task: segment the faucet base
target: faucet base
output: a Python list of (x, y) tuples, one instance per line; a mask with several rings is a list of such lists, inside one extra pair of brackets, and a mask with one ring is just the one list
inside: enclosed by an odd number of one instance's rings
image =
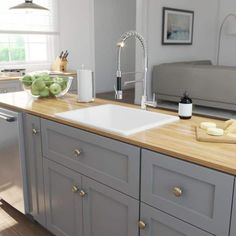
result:
[(123, 98), (123, 91), (119, 90), (121, 91), (116, 91), (115, 94), (115, 99), (118, 100), (122, 100)]

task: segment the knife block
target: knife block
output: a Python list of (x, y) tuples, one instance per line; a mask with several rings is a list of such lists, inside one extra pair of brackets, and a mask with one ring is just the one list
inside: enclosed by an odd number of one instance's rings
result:
[(52, 71), (57, 71), (66, 72), (67, 70), (68, 61), (65, 59), (64, 60), (58, 57), (57, 57), (53, 64), (52, 65)]

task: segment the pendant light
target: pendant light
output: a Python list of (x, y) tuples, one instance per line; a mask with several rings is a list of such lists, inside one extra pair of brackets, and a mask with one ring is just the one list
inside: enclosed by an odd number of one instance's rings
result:
[(34, 3), (33, 4), (33, 0), (25, 0), (25, 2), (21, 4), (11, 7), (10, 10), (40, 10), (49, 11), (49, 9)]

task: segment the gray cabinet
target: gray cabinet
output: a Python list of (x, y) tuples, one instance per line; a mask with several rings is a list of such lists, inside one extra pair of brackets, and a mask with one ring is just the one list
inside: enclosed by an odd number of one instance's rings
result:
[(53, 233), (58, 236), (78, 236), (82, 235), (87, 236), (102, 236), (106, 235), (119, 236), (138, 236), (138, 228), (137, 223), (139, 215), (139, 202), (132, 198), (79, 174), (78, 173), (52, 161), (45, 159), (44, 164), (45, 188), (45, 192), (47, 219), (47, 228)]
[(142, 176), (141, 187), (142, 191), (141, 196), (141, 201), (146, 203), (152, 206), (209, 232), (219, 236), (227, 236), (229, 233), (229, 227), (232, 199), (233, 184), (234, 180), (233, 176), (228, 175), (179, 160), (156, 153), (144, 150), (142, 152)]
[(140, 232), (140, 236), (213, 236), (193, 226), (179, 220), (163, 212), (153, 208), (145, 204), (141, 204), (141, 222), (140, 220), (141, 227)]
[(46, 223), (45, 218), (45, 212), (44, 193), (43, 170), (43, 162), (41, 146), (40, 123), (40, 118), (30, 115), (24, 113), (24, 134), (25, 140), (26, 162), (26, 166), (28, 187), (28, 191), (29, 207), (30, 213), (38, 223), (45, 226)]
[(74, 78), (71, 85), (69, 92), (72, 93), (77, 93), (77, 76), (74, 76)]
[(62, 166), (48, 160), (44, 158), (44, 166), (45, 188), (46, 213), (47, 223), (47, 229), (53, 233), (57, 236), (83, 236), (82, 221), (82, 199), (79, 194), (81, 186), (81, 176), (77, 173)]
[(138, 229), (139, 207), (139, 201), (132, 198), (114, 190), (110, 188), (85, 177), (82, 177), (83, 189), (86, 193), (83, 199), (84, 226), (84, 236), (138, 236)]
[[(196, 236), (228, 236), (229, 232), (234, 182), (234, 177), (226, 174), (146, 150), (142, 150), (141, 167), (140, 163), (140, 148), (64, 125), (29, 115), (24, 115), (24, 125), (26, 142), (27, 165), (30, 206), (30, 212), (37, 221), (57, 236), (139, 236)], [(230, 236), (236, 236), (236, 228), (233, 223), (236, 219), (236, 193), (235, 196)], [(138, 218), (142, 221), (139, 226), (140, 232), (138, 228)]]
[(131, 145), (120, 142), (71, 127), (42, 119), (41, 125), (42, 127), (43, 153), (45, 157), (76, 171), (77, 171), (95, 180), (133, 197), (139, 200), (139, 188), (140, 154), (140, 149)]
[(0, 81), (0, 93), (4, 93), (13, 92), (21, 91), (22, 89), (21, 84), (19, 80), (6, 80), (4, 81)]
[(232, 211), (231, 224), (230, 236), (236, 236), (236, 183), (235, 181), (234, 194)]

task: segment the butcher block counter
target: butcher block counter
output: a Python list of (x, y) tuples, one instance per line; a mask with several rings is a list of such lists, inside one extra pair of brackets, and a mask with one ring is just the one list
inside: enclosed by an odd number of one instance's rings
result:
[[(14, 93), (0, 94), (0, 106), (3, 108), (10, 109), (31, 114), (36, 116), (80, 129), (106, 137), (110, 138), (153, 151), (157, 152), (176, 158), (207, 167), (230, 174), (236, 175), (236, 144), (211, 143), (199, 142), (196, 139), (195, 128), (201, 121), (212, 121), (220, 125), (224, 121), (197, 116), (193, 116), (191, 120), (181, 120), (170, 124), (140, 132), (130, 136), (124, 136), (97, 129), (77, 123), (68, 121), (55, 116), (56, 113), (62, 112), (94, 106), (106, 104), (116, 104), (121, 105), (120, 103), (100, 99), (96, 99), (94, 103), (77, 103), (75, 95), (68, 94), (62, 98), (38, 99), (33, 99), (28, 93), (23, 91)], [(147, 108), (148, 110), (172, 115), (177, 115), (177, 113), (164, 110)], [(139, 106), (125, 104), (121, 104), (124, 106), (139, 108)], [(125, 120), (120, 121), (125, 123)]]

